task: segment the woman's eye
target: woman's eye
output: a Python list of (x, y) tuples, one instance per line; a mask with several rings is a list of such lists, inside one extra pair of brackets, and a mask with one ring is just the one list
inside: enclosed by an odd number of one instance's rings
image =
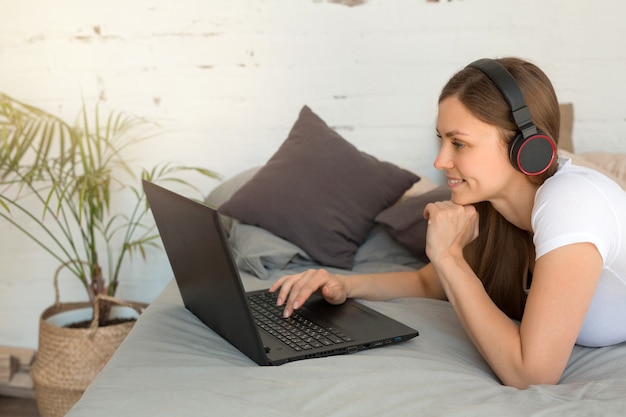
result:
[[(452, 146), (458, 149), (465, 147), (465, 144), (454, 139), (450, 139), (449, 142)], [(436, 136), (439, 140), (443, 142), (443, 138), (442, 135), (437, 132), (436, 135)]]

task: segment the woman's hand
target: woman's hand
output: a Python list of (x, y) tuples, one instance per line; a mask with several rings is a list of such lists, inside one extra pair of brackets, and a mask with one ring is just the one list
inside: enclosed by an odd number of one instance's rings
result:
[(348, 296), (344, 280), (339, 277), (341, 276), (331, 274), (323, 269), (316, 270), (311, 269), (299, 274), (284, 276), (275, 282), (269, 290), (271, 293), (275, 292), (280, 288), (277, 301), (278, 306), (284, 305), (284, 317), (288, 317), (297, 309), (303, 305), (306, 301), (314, 292), (319, 291), (325, 300), (332, 304), (342, 304)]
[(428, 219), (428, 225), (426, 241), (426, 253), (430, 260), (435, 264), (442, 255), (451, 254), (454, 256), (462, 255), (463, 248), (472, 241), (478, 237), (479, 231), (479, 216), (474, 206), (470, 205), (465, 206), (456, 204), (450, 201), (439, 202), (431, 203), (426, 206), (424, 212), (424, 217)]

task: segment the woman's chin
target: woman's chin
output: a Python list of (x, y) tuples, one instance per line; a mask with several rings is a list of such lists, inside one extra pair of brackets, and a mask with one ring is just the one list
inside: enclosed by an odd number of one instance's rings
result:
[(460, 193), (455, 193), (453, 190), (451, 197), (451, 201), (456, 204), (461, 205), (466, 205), (473, 204), (477, 202), (477, 200), (472, 198), (469, 195)]

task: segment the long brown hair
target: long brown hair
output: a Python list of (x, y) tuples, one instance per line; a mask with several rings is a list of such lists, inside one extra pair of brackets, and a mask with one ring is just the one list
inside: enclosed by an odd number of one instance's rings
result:
[[(488, 201), (474, 204), (479, 214), (479, 237), (464, 248), (465, 258), (473, 270), (482, 281), (486, 290), (496, 305), (511, 318), (521, 321), (526, 299), (523, 283), (533, 251), (531, 235), (510, 223), (494, 209)], [(439, 103), (451, 96), (456, 96), (471, 113), (480, 120), (496, 127), (500, 132), (503, 140), (508, 146), (517, 131), (510, 108), (497, 86), (479, 69), (466, 67), (454, 75), (444, 87), (439, 98)], [(511, 73), (521, 90), (534, 122), (538, 129), (558, 143), (560, 120), (560, 114), (558, 102), (553, 86), (543, 71), (532, 63), (516, 58), (496, 59)], [(558, 170), (556, 157), (550, 168), (542, 174), (528, 179), (536, 184), (541, 184)]]

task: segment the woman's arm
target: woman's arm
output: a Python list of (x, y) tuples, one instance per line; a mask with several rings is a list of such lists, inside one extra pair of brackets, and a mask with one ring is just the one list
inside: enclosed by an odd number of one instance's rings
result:
[(432, 222), (427, 240), (427, 252), (438, 275), (446, 294), (472, 341), (485, 359), (504, 384), (521, 388), (534, 384), (558, 382), (567, 363), (595, 291), (602, 269), (602, 259), (596, 247), (589, 243), (577, 243), (558, 248), (542, 256), (536, 261), (531, 289), (529, 293), (523, 318), (519, 325), (506, 316), (493, 302), (486, 292), (481, 282), (463, 258), (462, 249), (473, 237), (477, 221), (473, 208), (449, 205), (431, 206), (429, 214)]
[(440, 299), (445, 299), (445, 294), (432, 265), (428, 264), (419, 270), (361, 275), (333, 275), (323, 269), (319, 270), (309, 270), (300, 274), (282, 277), (270, 288), (270, 292), (274, 292), (281, 288), (278, 297), (278, 305), (285, 305), (284, 313), (286, 317), (290, 316), (294, 310), (302, 306), (312, 293), (319, 291), (328, 302), (335, 304), (343, 303), (348, 298), (357, 298), (373, 300), (386, 300), (401, 297), (424, 297)]

